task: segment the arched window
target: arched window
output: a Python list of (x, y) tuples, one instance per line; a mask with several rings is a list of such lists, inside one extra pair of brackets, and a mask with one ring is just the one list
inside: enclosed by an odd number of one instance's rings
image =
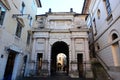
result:
[(109, 39), (108, 37), (109, 40), (109, 44), (110, 43), (119, 38), (120, 37), (119, 32), (115, 29), (111, 30), (111, 31), (109, 35)]
[(100, 46), (99, 43), (96, 43), (95, 46), (96, 51), (100, 50)]
[(112, 36), (112, 40), (114, 40), (118, 38), (118, 35), (115, 33), (113, 33)]
[[(120, 50), (118, 49), (120, 49), (119, 45), (119, 41), (117, 40), (116, 40), (119, 36), (118, 32), (116, 30), (112, 30), (111, 35), (110, 33), (112, 45), (111, 46), (113, 58), (114, 64), (114, 66), (120, 66)], [(114, 41), (115, 40), (117, 41)]]
[(98, 19), (100, 19), (100, 15), (101, 15), (100, 9), (98, 9), (97, 13)]

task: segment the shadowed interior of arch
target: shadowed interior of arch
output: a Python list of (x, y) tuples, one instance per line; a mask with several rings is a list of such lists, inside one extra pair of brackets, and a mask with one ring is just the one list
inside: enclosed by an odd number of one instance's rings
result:
[(114, 33), (112, 35), (112, 40), (114, 40), (118, 38), (118, 35)]
[[(58, 54), (62, 53), (66, 56), (66, 60), (65, 71), (67, 75), (69, 71), (69, 50), (68, 46), (65, 42), (59, 41), (57, 42), (56, 42), (52, 45), (51, 54), (51, 75), (55, 75), (58, 70), (58, 68), (57, 64), (58, 66), (57, 62), (57, 58)], [(61, 65), (60, 62), (59, 65)]]

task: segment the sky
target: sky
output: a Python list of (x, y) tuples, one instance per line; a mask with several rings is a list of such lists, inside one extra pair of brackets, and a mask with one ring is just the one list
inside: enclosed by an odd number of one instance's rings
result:
[(44, 13), (48, 12), (49, 8), (51, 8), (51, 11), (54, 12), (69, 12), (71, 7), (72, 9), (73, 7), (73, 11), (79, 13), (81, 13), (84, 1), (85, 0), (41, 0), (42, 8), (38, 8), (38, 13), (37, 11), (38, 16), (40, 14), (46, 14)]

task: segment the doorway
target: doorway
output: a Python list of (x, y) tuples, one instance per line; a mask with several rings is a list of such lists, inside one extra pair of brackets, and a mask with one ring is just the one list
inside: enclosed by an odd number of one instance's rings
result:
[(43, 54), (41, 53), (37, 53), (37, 74), (39, 75), (42, 68), (42, 60)]
[[(65, 42), (61, 41), (57, 41), (59, 42), (55, 42), (52, 46), (51, 51), (51, 75), (54, 75), (58, 73), (56, 72), (64, 72), (62, 73), (68, 75), (69, 71), (69, 50), (68, 46)], [(58, 63), (57, 57), (61, 54), (65, 56), (64, 60), (65, 59), (64, 62), (65, 64), (64, 65), (59, 62), (60, 63)], [(59, 60), (63, 60), (62, 58), (64, 57), (60, 58), (59, 56)], [(58, 67), (59, 65), (59, 69)]]
[(4, 80), (11, 80), (13, 71), (14, 65), (16, 54), (16, 52), (10, 50), (9, 55), (8, 53), (8, 58), (5, 70), (4, 76)]
[(83, 54), (77, 54), (77, 60), (78, 64), (77, 62), (78, 65), (79, 77), (83, 77)]

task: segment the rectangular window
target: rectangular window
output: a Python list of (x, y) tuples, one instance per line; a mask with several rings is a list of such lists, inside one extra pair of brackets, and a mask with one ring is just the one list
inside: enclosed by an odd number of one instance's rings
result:
[(25, 3), (23, 1), (22, 3), (22, 7), (21, 12), (23, 15), (25, 7)]
[(106, 8), (108, 16), (110, 16), (111, 12), (111, 9), (109, 0), (105, 0)]
[(29, 32), (28, 31), (27, 40), (27, 45), (29, 45), (31, 40), (31, 36)]
[(3, 25), (3, 23), (5, 16), (6, 10), (2, 4), (0, 4), (0, 25)]
[(16, 36), (20, 38), (21, 37), (22, 27), (23, 27), (18, 21), (16, 32)]
[(0, 25), (3, 25), (3, 23), (5, 15), (5, 11), (1, 11), (0, 16)]
[(30, 26), (32, 26), (32, 17), (30, 17), (29, 27)]
[(97, 35), (96, 23), (96, 20), (94, 18), (93, 23), (93, 31), (94, 35)]

